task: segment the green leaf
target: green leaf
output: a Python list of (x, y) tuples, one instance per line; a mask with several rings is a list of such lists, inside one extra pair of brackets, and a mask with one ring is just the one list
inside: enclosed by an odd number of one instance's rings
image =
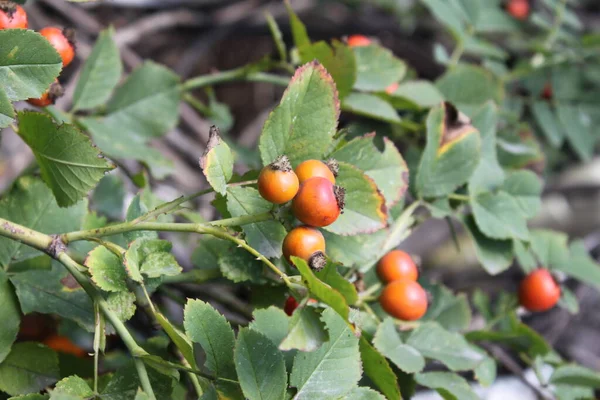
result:
[(35, 393), (35, 394), (20, 395), (20, 396), (11, 397), (7, 400), (47, 400), (49, 399), (49, 395), (45, 394), (44, 395)]
[(400, 123), (401, 120), (396, 111), (390, 103), (375, 95), (364, 93), (352, 92), (343, 99), (342, 108), (344, 111), (351, 112), (355, 114), (390, 123)]
[(233, 244), (230, 242), (210, 236), (205, 235), (201, 237), (196, 248), (192, 253), (191, 260), (194, 266), (202, 270), (211, 270), (218, 269), (219, 267), (218, 263), (220, 255), (224, 254), (233, 249)]
[(333, 47), (329, 46), (326, 42), (322, 41), (308, 45), (303, 46), (299, 48), (300, 57), (304, 63), (317, 59), (331, 75), (335, 82), (339, 94), (339, 98), (342, 99), (348, 95), (351, 91), (356, 79), (356, 61), (352, 49), (337, 40), (332, 40)]
[(448, 372), (429, 372), (415, 375), (415, 379), (417, 383), (428, 388), (436, 390), (446, 400), (479, 400), (480, 398), (475, 394), (466, 380), (460, 376), (456, 374)]
[(398, 385), (396, 373), (394, 373), (385, 357), (371, 345), (364, 335), (360, 337), (359, 346), (364, 372), (367, 377), (374, 383), (381, 392), (385, 394), (388, 399), (402, 399)]
[(570, 257), (567, 245), (568, 238), (565, 233), (548, 230), (538, 229), (531, 232), (531, 249), (536, 256), (536, 259), (545, 267), (559, 267), (568, 263)]
[(61, 58), (51, 44), (40, 34), (31, 30), (12, 29), (0, 31), (0, 80), (3, 90), (10, 101), (24, 100), (30, 98), (39, 98), (48, 88), (60, 74), (62, 67)]
[(92, 109), (106, 103), (112, 92), (119, 82), (122, 72), (122, 65), (118, 48), (112, 37), (115, 33), (112, 27), (101, 32), (93, 48), (82, 69), (73, 97), (73, 111)]
[(127, 274), (118, 256), (108, 250), (103, 246), (99, 246), (90, 252), (84, 262), (95, 284), (103, 290), (113, 292), (126, 291), (128, 290), (126, 282)]
[(560, 262), (551, 264), (553, 268), (564, 272), (568, 275), (588, 284), (592, 285), (598, 289), (600, 289), (600, 266), (590, 255), (583, 241), (581, 240), (576, 240), (571, 243), (569, 248), (570, 252), (570, 256), (567, 260), (563, 261), (562, 251), (559, 247), (559, 253), (557, 257)]
[(279, 344), (279, 349), (286, 351), (296, 349), (305, 352), (311, 352), (316, 350), (328, 339), (328, 334), (319, 315), (313, 307), (302, 307), (295, 310), (289, 322), (289, 332)]
[[(367, 176), (373, 179), (378, 188), (382, 193), (386, 200), (386, 206), (390, 207), (397, 203), (404, 195), (408, 187), (408, 176), (409, 172), (406, 163), (392, 141), (385, 137), (381, 140), (373, 133), (362, 137), (358, 137), (350, 141), (330, 155), (331, 158), (351, 164), (364, 171)], [(396, 179), (390, 179), (390, 177), (396, 177)]]
[(197, 368), (193, 347), (191, 340), (182, 332), (177, 328), (170, 323), (167, 318), (163, 316), (159, 311), (155, 313), (157, 321), (162, 328), (179, 350), (185, 359), (193, 368)]
[(33, 392), (38, 392), (46, 387), (55, 383), (59, 378), (58, 356), (54, 351), (39, 343), (29, 342), (22, 342), (14, 345), (10, 353), (0, 365), (0, 390), (14, 396), (21, 394), (27, 394)]
[(349, 309), (344, 297), (337, 291), (317, 278), (304, 260), (300, 258), (292, 256), (291, 259), (294, 264), (302, 275), (303, 282), (313, 296), (317, 299), (327, 304), (341, 316), (344, 320), (348, 321)]
[(264, 266), (262, 262), (257, 260), (255, 257), (246, 251), (238, 248), (233, 248), (219, 256), (218, 264), (223, 276), (234, 282), (242, 282), (249, 281), (255, 283), (265, 283), (264, 270)]
[(400, 369), (407, 373), (414, 373), (422, 371), (425, 366), (425, 361), (422, 355), (414, 348), (403, 343), (396, 329), (393, 318), (386, 318), (379, 326), (373, 340), (373, 346), (388, 358)]
[(497, 366), (496, 362), (493, 358), (488, 356), (475, 368), (474, 373), (475, 377), (483, 387), (488, 387), (492, 385), (496, 379), (497, 375)]
[[(149, 211), (149, 206), (143, 196), (146, 192), (144, 191), (137, 194), (131, 201), (128, 207), (126, 214), (126, 221), (129, 222), (134, 220), (140, 217), (145, 214)], [(157, 239), (159, 234), (155, 231), (132, 231), (123, 233), (128, 242), (132, 242), (136, 239), (141, 238)]]
[[(113, 375), (111, 379), (106, 386), (101, 392), (100, 396), (102, 400), (129, 400), (135, 398), (140, 384), (136, 368), (132, 362), (127, 362), (124, 366), (120, 367)], [(170, 399), (173, 389), (173, 379), (160, 373), (153, 368), (147, 369), (151, 386), (152, 386), (157, 399)]]
[(323, 313), (323, 319), (329, 331), (329, 341), (323, 344), (318, 350), (309, 353), (297, 352), (290, 378), (290, 385), (297, 388), (297, 392), (294, 398), (299, 400), (304, 399), (327, 399), (339, 397), (351, 390), (359, 381), (361, 374), (361, 364), (358, 343), (358, 339), (351, 330), (347, 323), (332, 309), (326, 309)]
[(464, 12), (455, 1), (449, 2), (445, 0), (423, 0), (422, 2), (427, 6), (437, 21), (449, 28), (454, 34), (461, 34), (465, 28), (464, 26), (465, 18)]
[(385, 400), (385, 397), (379, 393), (369, 388), (365, 387), (359, 387), (353, 389), (342, 398), (342, 400)]
[[(277, 221), (265, 221), (260, 223), (247, 224), (242, 227), (249, 245), (264, 255), (269, 258), (277, 258), (282, 256), (282, 244), (287, 232), (281, 223)], [(256, 189), (247, 187), (231, 187), (227, 189), (227, 208), (232, 217), (245, 216), (267, 212), (271, 210), (274, 205), (262, 198)]]
[[(253, 312), (253, 320), (248, 327), (261, 333), (271, 340), (280, 350), (288, 350), (283, 353), (287, 371), (291, 371), (293, 361), (296, 351), (288, 348), (283, 348), (286, 346), (280, 346), (288, 334), (290, 323), (290, 317), (287, 316), (284, 311), (274, 306), (271, 306), (265, 309), (258, 309)], [(326, 333), (323, 326), (321, 328), (326, 337)], [(292, 338), (292, 347), (296, 343)], [(300, 314), (301, 310), (297, 309), (296, 313)], [(297, 337), (302, 338), (301, 333)], [(321, 324), (317, 316), (317, 321)], [(317, 345), (315, 349), (319, 347)]]
[(566, 309), (570, 313), (574, 315), (578, 314), (580, 309), (579, 304), (578, 298), (571, 290), (566, 287), (561, 287), (561, 296), (558, 303), (560, 307)]
[(547, 101), (534, 101), (531, 105), (531, 110), (536, 121), (552, 146), (557, 147), (561, 146), (564, 140), (565, 134), (562, 126), (555, 115), (550, 105)]
[(10, 351), (19, 331), (19, 327), (21, 318), (19, 306), (13, 289), (5, 272), (0, 268), (0, 321), (2, 321), (2, 329), (0, 329), (0, 365), (10, 352)]
[(232, 178), (234, 160), (230, 149), (226, 142), (220, 139), (219, 130), (215, 125), (210, 128), (209, 138), (204, 153), (200, 159), (200, 166), (209, 183), (213, 189), (220, 194), (225, 195), (227, 188), (227, 182)]
[(414, 81), (408, 81), (400, 84), (394, 92), (390, 94), (393, 103), (396, 104), (397, 100), (395, 99), (400, 99), (405, 102), (408, 101), (412, 107), (417, 107), (428, 108), (440, 104), (444, 99), (439, 90), (431, 82), (423, 80), (416, 80)]
[(24, 111), (18, 113), (19, 123), (19, 135), (32, 150), (40, 167), (42, 178), (52, 191), (57, 200), (58, 205), (62, 207), (73, 205), (87, 194), (89, 190), (95, 186), (108, 170), (113, 169), (114, 165), (106, 160), (92, 144), (90, 140), (73, 125), (65, 124), (59, 126), (55, 124), (50, 117), (44, 114)]
[(324, 231), (323, 234), (325, 238), (328, 256), (348, 267), (354, 266), (359, 267), (363, 271), (376, 260), (381, 252), (381, 248), (387, 237), (388, 233), (388, 229), (382, 229), (373, 233), (348, 236), (343, 236)]
[(440, 361), (452, 371), (459, 371), (472, 370), (483, 361), (483, 357), (481, 353), (468, 343), (463, 336), (457, 333), (453, 333), (446, 330), (436, 322), (431, 321), (423, 323), (412, 332), (406, 343), (419, 351), (423, 356)]
[(119, 292), (115, 293), (110, 293), (107, 297), (107, 302), (109, 306), (112, 310), (118, 317), (121, 321), (125, 322), (132, 318), (135, 312), (136, 307), (135, 303), (136, 299), (134, 294), (130, 292)]
[(491, 275), (496, 275), (506, 270), (511, 266), (513, 259), (513, 243), (509, 240), (502, 240), (492, 239), (484, 235), (477, 226), (472, 216), (468, 216), (464, 218), (464, 224), (473, 242), (477, 257), (483, 268)]
[(290, 23), (295, 46), (299, 48), (310, 44), (310, 40), (307, 33), (305, 26), (295, 13), (292, 8), (290, 2), (286, 0), (285, 3), (287, 9), (290, 17)]
[(234, 359), (239, 382), (245, 397), (251, 399), (277, 400), (283, 398), (287, 387), (287, 377), (283, 354), (278, 349), (268, 338), (259, 332), (248, 328), (242, 328), (238, 334), (234, 352)]
[(122, 218), (125, 194), (125, 190), (123, 180), (119, 175), (114, 174), (110, 174), (104, 176), (99, 182), (93, 192), (91, 199), (93, 209), (104, 215), (108, 216), (112, 219), (118, 219)]
[(444, 105), (432, 108), (427, 119), (427, 142), (420, 163), (416, 179), (416, 189), (421, 197), (439, 197), (452, 193), (455, 189), (468, 181), (479, 164), (481, 141), (479, 132), (470, 123), (467, 117), (459, 113), (450, 103), (444, 103)]
[(472, 208), (476, 223), (481, 232), (487, 236), (494, 239), (518, 239), (527, 240), (529, 236), (525, 218), (522, 213), (520, 205), (514, 197), (507, 193), (502, 191), (495, 194), (487, 192), (471, 198), (470, 203)]
[(424, 321), (435, 321), (441, 325), (446, 329), (454, 331), (459, 331), (468, 329), (471, 321), (471, 311), (468, 300), (464, 294), (455, 295), (446, 287), (437, 283), (436, 285), (427, 285), (425, 289), (430, 292), (433, 299), (429, 306), (426, 315), (421, 319)]
[(523, 170), (521, 171), (515, 171), (508, 176), (502, 186), (502, 190), (513, 196), (520, 208), (523, 215), (527, 218), (532, 218), (537, 215), (541, 207), (542, 182), (535, 173), (527, 170)]
[(172, 244), (165, 240), (139, 238), (131, 243), (124, 256), (124, 263), (130, 278), (138, 282), (143, 281), (140, 272), (151, 278), (157, 278), (164, 275), (169, 276), (178, 275), (182, 269), (177, 262), (171, 252)]
[(377, 44), (372, 44), (368, 46), (362, 46), (351, 48), (354, 52), (356, 59), (357, 76), (354, 86), (355, 89), (365, 91), (383, 91), (392, 84), (401, 81), (407, 70), (406, 64), (401, 60), (395, 57), (391, 51)]
[[(22, 177), (16, 181), (13, 187), (0, 201), (0, 216), (11, 221), (43, 233), (62, 233), (80, 229), (83, 218), (87, 210), (87, 201), (82, 201), (69, 208), (59, 208), (51, 192), (41, 180), (30, 177)], [(14, 240), (2, 237), (0, 241), (0, 265), (6, 270), (10, 270), (9, 265), (14, 262), (36, 257), (43, 254), (26, 246)]]
[(559, 104), (557, 108), (557, 115), (564, 128), (567, 140), (570, 145), (582, 161), (589, 161), (593, 154), (595, 144), (598, 138), (592, 132), (590, 116), (584, 112), (579, 107), (575, 105)]
[(294, 166), (305, 159), (321, 159), (330, 146), (337, 127), (337, 121), (339, 114), (339, 101), (336, 88), (333, 79), (322, 65), (317, 62), (311, 62), (298, 68), (283, 96), (281, 102), (270, 115), (264, 125), (260, 139), (259, 147), (263, 164), (267, 165), (283, 154), (287, 155)]
[(31, 312), (53, 313), (72, 320), (90, 332), (94, 332), (94, 315), (92, 302), (86, 293), (58, 262), (52, 262), (52, 270), (46, 271), (34, 270), (16, 274), (10, 278), (15, 287), (22, 311), (25, 315)]
[(338, 273), (337, 264), (328, 259), (326, 266), (321, 270), (315, 272), (315, 276), (323, 282), (335, 289), (343, 295), (349, 305), (355, 304), (358, 300), (358, 295), (355, 286)]
[(580, 386), (591, 387), (596, 389), (600, 388), (600, 375), (597, 371), (575, 364), (566, 364), (555, 369), (550, 378), (550, 382), (556, 384), (566, 384)]
[(216, 375), (220, 377), (231, 379), (236, 379), (233, 350), (235, 343), (234, 335), (229, 324), (224, 317), (220, 314), (210, 305), (200, 300), (189, 300), (184, 309), (184, 325), (187, 336), (194, 342), (199, 343), (206, 354), (206, 367)]
[(84, 380), (78, 376), (75, 375), (64, 378), (56, 384), (55, 388), (52, 392), (50, 400), (66, 398), (64, 396), (73, 396), (76, 398), (86, 398), (94, 396), (94, 392)]
[(0, 129), (7, 127), (12, 123), (15, 117), (15, 112), (12, 105), (10, 100), (4, 89), (0, 87)]
[(345, 206), (343, 212), (334, 223), (324, 228), (327, 231), (341, 235), (353, 235), (359, 233), (371, 233), (386, 227), (387, 219), (387, 210), (385, 206), (385, 200), (373, 180), (362, 171), (356, 167), (344, 162), (339, 162), (339, 173), (335, 183), (345, 189)]
[(453, 68), (448, 70), (436, 83), (437, 87), (446, 99), (454, 104), (465, 112), (470, 109), (474, 110), (478, 108), (489, 100), (499, 103), (503, 95), (503, 86), (490, 72), (478, 66), (467, 64), (460, 64)]
[(496, 106), (491, 102), (487, 102), (477, 113), (473, 119), (472, 124), (481, 133), (481, 157), (478, 164), (469, 181), (469, 191), (472, 195), (477, 192), (494, 189), (500, 185), (504, 179), (504, 172), (498, 161), (496, 145), (496, 129), (498, 121), (498, 111)]

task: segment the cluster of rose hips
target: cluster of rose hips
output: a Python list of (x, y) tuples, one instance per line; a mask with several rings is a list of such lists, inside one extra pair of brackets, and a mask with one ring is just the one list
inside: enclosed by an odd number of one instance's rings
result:
[(318, 270), (323, 268), (326, 262), (325, 255), (325, 240), (322, 234), (317, 228), (330, 225), (338, 218), (344, 207), (345, 189), (335, 185), (338, 169), (337, 161), (330, 159), (327, 163), (317, 160), (308, 160), (301, 163), (293, 170), (287, 157), (283, 155), (262, 169), (258, 178), (258, 189), (261, 196), (265, 199), (276, 204), (283, 204), (292, 201), (291, 209), (294, 215), (303, 225), (293, 228), (286, 236), (283, 242), (282, 249), (285, 258), (292, 265), (290, 257), (295, 256), (305, 260), (313, 270)]
[[(38, 32), (45, 37), (56, 50), (62, 59), (63, 68), (69, 65), (72, 61), (75, 55), (74, 32), (70, 29), (62, 29), (55, 27), (45, 27)], [(27, 14), (22, 6), (9, 1), (4, 1), (0, 0), (0, 30), (9, 29), (28, 29), (28, 24)], [(42, 95), (39, 99), (27, 99), (30, 104), (40, 107), (45, 107), (54, 103), (56, 99), (62, 95), (64, 91), (57, 78)]]
[(392, 250), (379, 260), (377, 267), (377, 273), (382, 282), (386, 284), (379, 298), (380, 305), (390, 315), (401, 320), (412, 321), (420, 319), (426, 313), (428, 306), (428, 296), (426, 292), (417, 281), (418, 277), (418, 270), (416, 265), (410, 255), (403, 251), (399, 250)]

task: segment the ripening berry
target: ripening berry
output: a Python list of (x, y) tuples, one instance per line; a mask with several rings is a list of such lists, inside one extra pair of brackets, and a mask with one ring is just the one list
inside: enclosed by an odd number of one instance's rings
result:
[(558, 301), (561, 295), (561, 288), (547, 269), (537, 269), (526, 276), (521, 283), (519, 289), (519, 303), (528, 310), (534, 312), (546, 311), (554, 307)]
[(72, 61), (75, 55), (74, 36), (74, 32), (69, 29), (62, 30), (56, 27), (46, 27), (39, 31), (40, 34), (46, 38), (59, 54), (62, 60), (63, 68), (69, 65)]
[(552, 87), (550, 83), (546, 83), (542, 91), (541, 97), (547, 100), (549, 100), (552, 98), (553, 94), (553, 92)]
[(27, 15), (24, 9), (19, 5), (15, 4), (11, 2), (0, 2), (0, 30), (7, 29), (28, 29), (28, 24)]
[(386, 93), (390, 95), (391, 95), (398, 89), (399, 85), (400, 84), (396, 82), (389, 85), (385, 90)]
[(63, 88), (57, 80), (51, 84), (48, 90), (45, 91), (40, 98), (35, 99), (31, 98), (26, 101), (31, 104), (35, 106), (41, 107), (45, 107), (54, 104), (57, 98), (61, 97), (64, 93)]
[(408, 279), (406, 280), (416, 281), (418, 277), (418, 270), (416, 265), (409, 254), (400, 250), (394, 250), (389, 252), (383, 257), (380, 260), (377, 265), (377, 273), (379, 277), (383, 282), (387, 283), (399, 280)]
[(45, 345), (58, 352), (65, 353), (73, 355), (77, 357), (84, 357), (86, 354), (86, 352), (75, 344), (67, 337), (59, 335), (54, 335), (44, 340), (43, 342)]
[(380, 296), (379, 301), (382, 307), (387, 313), (395, 318), (408, 321), (412, 321), (420, 319), (426, 313), (428, 305), (428, 301), (427, 294), (420, 284), (414, 281), (409, 280), (393, 281), (385, 287)]
[(333, 185), (328, 179), (320, 177), (316, 177), (307, 180), (302, 183), (292, 203), (292, 211), (296, 218), (306, 225), (317, 227), (323, 227), (332, 224), (338, 217), (343, 209), (345, 193), (344, 189), (338, 186)]
[(295, 172), (297, 176), (300, 183), (302, 183), (307, 180), (314, 177), (322, 177), (328, 179), (334, 185), (337, 174), (337, 162), (333, 160), (328, 161), (328, 164), (322, 162), (318, 160), (306, 160), (301, 163), (295, 168)]
[(530, 8), (528, 0), (510, 0), (507, 6), (507, 12), (511, 15), (516, 19), (521, 20), (526, 20), (529, 15)]
[(353, 47), (361, 47), (368, 46), (371, 44), (371, 40), (367, 37), (363, 35), (357, 35), (359, 34), (355, 35), (352, 35), (348, 37), (347, 42), (348, 46)]
[(315, 270), (319, 270), (323, 268), (326, 262), (324, 254), (326, 247), (324, 238), (321, 232), (317, 229), (306, 226), (300, 226), (291, 230), (284, 239), (282, 247), (283, 255), (290, 264), (293, 265), (290, 259), (291, 255), (301, 258), (306, 261), (311, 268)]
[(277, 204), (282, 204), (291, 200), (297, 194), (299, 187), (299, 183), (298, 178), (292, 169), (287, 156), (280, 156), (272, 163), (262, 169), (258, 178), (258, 189), (261, 196), (268, 201)]
[(284, 307), (284, 312), (289, 316), (291, 316), (296, 308), (297, 308), (299, 304), (296, 299), (292, 296), (290, 296), (286, 299)]

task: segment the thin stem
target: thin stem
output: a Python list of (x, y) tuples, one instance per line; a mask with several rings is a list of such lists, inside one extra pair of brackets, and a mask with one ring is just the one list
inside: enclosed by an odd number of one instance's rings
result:
[(259, 214), (237, 217), (219, 220), (201, 224), (195, 223), (150, 222), (139, 222), (133, 221), (116, 224), (101, 228), (66, 233), (61, 235), (61, 239), (65, 244), (82, 240), (90, 240), (97, 238), (133, 231), (159, 231), (182, 232), (195, 232), (200, 233), (205, 228), (218, 226), (223, 227), (244, 225), (273, 219), (273, 215), (269, 212)]
[(144, 362), (139, 358), (134, 357), (133, 359), (138, 375), (142, 389), (147, 394), (150, 399), (156, 399), (148, 376)]
[(456, 46), (453, 51), (450, 58), (449, 63), (450, 66), (454, 66), (457, 65), (461, 58), (464, 51), (464, 45), (462, 39), (458, 39)]
[(448, 198), (454, 200), (466, 202), (470, 201), (470, 197), (467, 195), (463, 195), (453, 193), (448, 195)]
[(367, 299), (369, 298), (382, 287), (381, 283), (376, 283), (371, 286), (367, 289), (361, 293), (359, 295), (359, 303), (361, 302), (368, 301)]
[(0, 235), (13, 239), (42, 251), (46, 251), (51, 245), (53, 240), (52, 237), (30, 229), (26, 227), (9, 221), (2, 218), (0, 218)]
[(164, 284), (185, 283), (202, 283), (215, 278), (221, 277), (222, 275), (219, 269), (215, 268), (216, 269), (204, 270), (196, 269), (176, 275), (172, 276), (165, 276), (161, 279)]
[(183, 99), (194, 108), (203, 115), (207, 115), (211, 114), (211, 111), (208, 106), (205, 105), (202, 101), (195, 97), (190, 93), (186, 93), (183, 95)]
[(277, 75), (263, 72), (252, 72), (246, 67), (241, 67), (232, 70), (216, 72), (212, 74), (195, 77), (188, 80), (182, 84), (182, 89), (185, 91), (227, 82), (240, 81), (262, 82), (271, 83), (276, 85), (287, 86), (289, 83), (289, 78), (282, 77)]
[(381, 320), (373, 310), (367, 303), (363, 303), (359, 306), (366, 312), (374, 318), (376, 322), (381, 323)]
[(549, 33), (544, 45), (545, 49), (549, 51), (552, 47), (557, 38), (564, 19), (567, 4), (568, 0), (561, 0), (558, 6), (556, 17), (553, 23), (553, 25)]
[(215, 376), (190, 367), (185, 367), (169, 361), (154, 357), (147, 360), (150, 363), (154, 363), (168, 367), (183, 371), (190, 372), (197, 375), (210, 380), (215, 381), (215, 380), (239, 384), (239, 381), (231, 379)]

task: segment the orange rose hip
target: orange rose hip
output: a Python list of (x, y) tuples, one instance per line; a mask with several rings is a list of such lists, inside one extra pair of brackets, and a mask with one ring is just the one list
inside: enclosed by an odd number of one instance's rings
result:
[(291, 200), (297, 194), (299, 187), (299, 183), (298, 178), (292, 169), (287, 156), (280, 156), (272, 163), (266, 166), (262, 169), (258, 178), (258, 189), (261, 196), (266, 200), (276, 204), (282, 204)]
[(427, 294), (419, 283), (409, 280), (393, 281), (387, 285), (382, 292), (379, 299), (380, 304), (387, 313), (395, 318), (408, 321), (412, 321), (420, 319), (427, 312), (428, 303)]
[(561, 294), (561, 288), (547, 269), (537, 269), (526, 276), (522, 281), (519, 287), (519, 303), (528, 310), (534, 312), (539, 312), (546, 311), (554, 307), (560, 298)]
[(28, 22), (27, 15), (25, 11), (22, 6), (16, 4), (11, 2), (0, 1), (0, 30), (7, 29), (28, 29)]
[(418, 270), (416, 265), (409, 254), (400, 250), (394, 250), (389, 252), (383, 257), (380, 260), (377, 265), (377, 274), (382, 281), (386, 283), (404, 279), (416, 281), (418, 277)]
[(319, 270), (324, 267), (326, 260), (324, 256), (326, 246), (324, 237), (320, 231), (314, 228), (306, 226), (300, 226), (291, 230), (284, 239), (282, 247), (283, 254), (287, 261), (293, 265), (290, 257), (293, 256), (301, 258), (307, 262), (312, 269)]
[(306, 160), (301, 163), (295, 168), (295, 172), (298, 178), (300, 183), (302, 183), (307, 180), (314, 177), (322, 177), (328, 179), (334, 185), (337, 174), (337, 162), (332, 160), (328, 162), (328, 164), (322, 162), (318, 160)]
[(344, 206), (344, 202), (345, 192), (343, 188), (333, 185), (328, 179), (320, 177), (315, 177), (303, 182), (292, 202), (292, 210), (295, 217), (303, 223), (310, 226), (317, 227), (323, 227), (332, 224), (339, 216)]

